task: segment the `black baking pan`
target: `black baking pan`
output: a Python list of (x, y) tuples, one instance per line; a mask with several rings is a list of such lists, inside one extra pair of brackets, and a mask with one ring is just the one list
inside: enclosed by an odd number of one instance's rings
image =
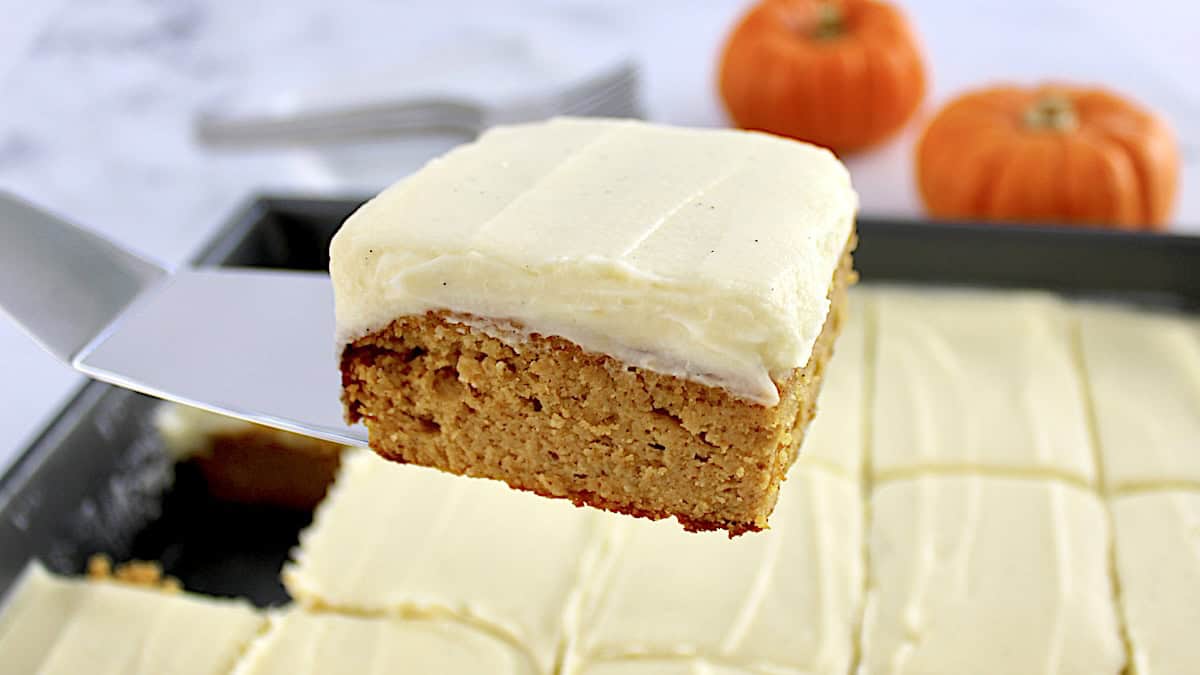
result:
[[(179, 577), (188, 589), (212, 594), (245, 596), (261, 606), (287, 601), (277, 573), (311, 514), (272, 508), (232, 505), (212, 500), (186, 465), (175, 468), (152, 427), (155, 399), (93, 381), (83, 387), (0, 479), (0, 595), (31, 558), (41, 558), (52, 570), (67, 573), (81, 572), (90, 553), (106, 553), (118, 560), (136, 558), (160, 561), (167, 573)], [(861, 218), (856, 263), (864, 281), (1052, 289), (1072, 297), (1102, 297), (1200, 312), (1200, 238), (1084, 230), (919, 222)], [(362, 200), (264, 197), (253, 200), (222, 228), (194, 260), (195, 264), (326, 270), (329, 238)]]

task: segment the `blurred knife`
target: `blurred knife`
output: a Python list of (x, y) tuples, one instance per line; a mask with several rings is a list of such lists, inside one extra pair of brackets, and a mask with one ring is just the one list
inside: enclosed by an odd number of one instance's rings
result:
[(13, 196), (0, 193), (0, 306), (46, 349), (90, 377), (144, 393), (277, 428), (347, 444), (366, 445), (366, 429), (348, 427), (342, 419), (339, 378), (333, 339), (334, 324), (332, 289), (327, 274), (224, 268), (188, 268), (172, 273), (96, 235), (72, 225)]

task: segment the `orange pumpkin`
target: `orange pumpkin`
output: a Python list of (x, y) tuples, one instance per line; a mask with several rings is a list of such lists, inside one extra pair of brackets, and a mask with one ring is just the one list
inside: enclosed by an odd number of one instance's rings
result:
[(1179, 152), (1168, 126), (1153, 113), (1116, 94), (1099, 89), (1050, 84), (1032, 88), (997, 86), (968, 93), (947, 104), (929, 123), (917, 145), (915, 167), (921, 196), (930, 215), (947, 218), (1102, 224), (1121, 229), (1163, 229), (1172, 211), (1179, 181)]
[(729, 36), (720, 65), (719, 89), (729, 114), (736, 126), (787, 136), (825, 146), (841, 154), (876, 144), (897, 131), (909, 120), (924, 96), (926, 81), (925, 70), (916, 38), (902, 14), (895, 7), (877, 0), (766, 0), (751, 8)]

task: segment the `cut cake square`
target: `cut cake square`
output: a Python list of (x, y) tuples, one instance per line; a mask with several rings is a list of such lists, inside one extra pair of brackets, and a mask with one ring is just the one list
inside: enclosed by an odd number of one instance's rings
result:
[(1146, 675), (1184, 675), (1195, 672), (1200, 660), (1200, 640), (1196, 639), (1200, 621), (1200, 491), (1166, 490), (1118, 497), (1109, 502), (1115, 529), (1115, 564), (1120, 590), (1119, 597), (1131, 655), (1131, 672)]
[(1091, 486), (1097, 477), (1096, 459), (1089, 426), (1084, 378), (1078, 367), (1070, 306), (1051, 294), (1025, 291), (929, 290), (886, 288), (873, 291), (876, 326), (871, 421), (872, 475), (876, 482), (933, 472), (986, 472), (1033, 477), (1054, 477)]
[(845, 673), (851, 670), (863, 588), (863, 501), (857, 484), (832, 472), (800, 462), (789, 479), (797, 484), (782, 494), (769, 532), (730, 541), (718, 533), (685, 533), (667, 523), (621, 520), (616, 523), (613, 550), (583, 587), (579, 629), (570, 644), (564, 674), (577, 675), (588, 672), (583, 664), (687, 655), (764, 672)]
[(604, 548), (602, 513), (577, 509), (566, 503), (514, 492), (492, 481), (459, 478), (428, 469), (398, 466), (364, 450), (348, 452), (336, 481), (282, 574), (289, 593), (305, 608), (371, 615), (396, 615), (408, 617), (456, 617), (525, 647), (539, 672), (551, 673), (575, 600), (580, 579)]
[(1163, 312), (1135, 311), (1115, 306), (1085, 305), (1079, 309), (1081, 350), (1096, 420), (1096, 435), (1108, 491), (1134, 490), (1173, 485), (1200, 488), (1200, 320)]
[(266, 622), (248, 602), (207, 597), (114, 581), (65, 578), (48, 573), (39, 563), (31, 563), (0, 606), (0, 671), (7, 673), (37, 673), (41, 675), (77, 675), (81, 673), (121, 673), (127, 675), (224, 675)]
[(979, 675), (1120, 675), (1126, 664), (1110, 569), (1111, 532), (1104, 504), (1094, 492), (1058, 481), (958, 474), (898, 480), (877, 486), (870, 497), (869, 580), (863, 621), (859, 675), (911, 675), (963, 673)]
[(831, 153), (805, 144), (751, 132), (670, 128), (631, 121), (562, 119), (492, 130), (380, 194), (349, 218), (330, 245), (345, 403), (349, 420), (366, 423), (373, 449), (389, 459), (505, 481), (513, 487), (619, 512), (654, 518), (674, 516), (689, 530), (725, 529), (732, 533), (763, 529), (815, 408), (825, 365), (844, 319), (846, 287), (856, 278), (851, 266), (856, 200), (846, 170)]

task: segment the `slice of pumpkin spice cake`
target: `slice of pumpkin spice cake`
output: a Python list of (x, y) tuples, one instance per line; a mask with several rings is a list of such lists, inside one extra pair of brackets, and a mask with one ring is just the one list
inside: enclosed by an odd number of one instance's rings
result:
[(366, 423), (372, 448), (387, 459), (504, 481), (513, 487), (614, 511), (653, 518), (675, 516), (687, 529), (741, 532), (763, 529), (816, 406), (824, 369), (846, 313), (846, 288), (856, 280), (852, 267), (857, 199), (846, 170), (830, 152), (806, 144), (753, 132), (673, 128), (632, 121), (557, 119), (542, 123), (495, 128), (384, 191), (350, 217), (332, 241), (330, 267), (335, 293), (344, 400), (349, 421)]

